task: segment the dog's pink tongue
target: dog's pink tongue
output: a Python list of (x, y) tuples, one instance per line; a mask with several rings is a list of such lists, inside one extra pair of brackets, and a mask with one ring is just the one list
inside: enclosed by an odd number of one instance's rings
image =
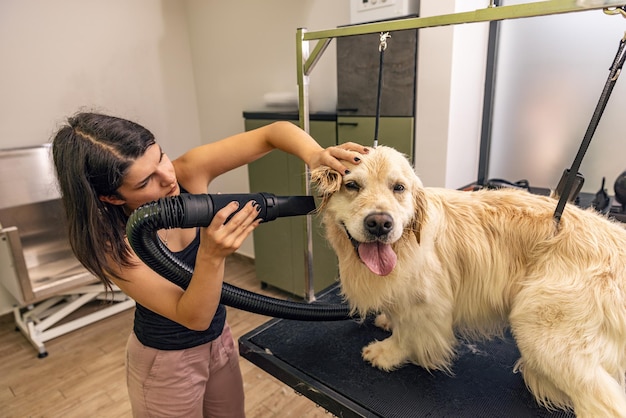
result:
[(361, 243), (358, 248), (358, 252), (361, 259), (373, 273), (382, 276), (387, 276), (394, 268), (397, 261), (397, 257), (390, 245), (377, 242), (372, 242), (370, 243)]

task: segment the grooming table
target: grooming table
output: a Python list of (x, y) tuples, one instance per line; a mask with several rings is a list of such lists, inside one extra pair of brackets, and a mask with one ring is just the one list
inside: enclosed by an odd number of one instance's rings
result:
[[(376, 369), (361, 359), (361, 349), (371, 341), (386, 338), (389, 334), (373, 325), (372, 318), (361, 324), (356, 321), (315, 322), (274, 319), (239, 338), (240, 355), (339, 417), (455, 417), (498, 417), (574, 417), (574, 415), (560, 411), (551, 412), (539, 406), (526, 388), (521, 375), (512, 371), (519, 354), (512, 337), (477, 343), (465, 342), (459, 347), (459, 355), (453, 366), (454, 377), (440, 372), (430, 373), (421, 367), (408, 365), (389, 373)], [(339, 303), (338, 283), (318, 294), (318, 301)]]

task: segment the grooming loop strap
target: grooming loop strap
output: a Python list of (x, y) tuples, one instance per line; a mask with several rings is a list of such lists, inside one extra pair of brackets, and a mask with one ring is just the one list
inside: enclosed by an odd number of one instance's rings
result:
[(377, 100), (375, 122), (374, 142), (373, 147), (376, 148), (378, 144), (378, 137), (380, 118), (381, 96), (382, 91), (382, 87), (383, 61), (384, 53), (387, 47), (387, 39), (391, 37), (390, 32), (380, 32), (380, 41), (378, 49), (380, 54), (379, 55), (379, 74), (378, 79)]
[[(614, 86), (620, 74), (626, 58), (625, 50), (626, 44), (626, 33), (621, 40), (615, 57), (611, 66), (608, 78), (582, 142), (568, 175), (554, 214), (554, 218), (558, 227), (567, 200), (569, 196), (584, 155), (588, 148), (594, 133), (598, 125)], [(623, 15), (623, 9), (620, 10)], [(615, 12), (611, 14), (621, 13)]]

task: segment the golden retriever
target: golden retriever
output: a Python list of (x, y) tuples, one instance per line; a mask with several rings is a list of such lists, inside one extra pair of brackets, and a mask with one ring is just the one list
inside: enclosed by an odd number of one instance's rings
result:
[(430, 369), (450, 372), (458, 336), (487, 338), (500, 335), (509, 326), (522, 356), (513, 369), (522, 373), (526, 384), (539, 403), (547, 407), (573, 410), (579, 417), (626, 417), (626, 229), (595, 212), (567, 205), (559, 224), (554, 221), (555, 199), (519, 190), (506, 189), (471, 192), (424, 187), (405, 156), (393, 148), (379, 146), (363, 156), (359, 165), (348, 165), (350, 173), (342, 176), (328, 167), (321, 167), (312, 171), (310, 179), (323, 198), (320, 207), (327, 237), (338, 257), (342, 293), (353, 310), (363, 317), (370, 312), (378, 313), (375, 324), (393, 332), (389, 338), (371, 343), (362, 350), (363, 358), (378, 368), (390, 371), (408, 362)]

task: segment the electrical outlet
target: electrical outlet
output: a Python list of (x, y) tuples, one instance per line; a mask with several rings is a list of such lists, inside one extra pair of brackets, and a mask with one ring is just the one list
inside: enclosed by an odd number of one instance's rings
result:
[(396, 0), (360, 0), (357, 4), (357, 11), (360, 12), (394, 5)]

